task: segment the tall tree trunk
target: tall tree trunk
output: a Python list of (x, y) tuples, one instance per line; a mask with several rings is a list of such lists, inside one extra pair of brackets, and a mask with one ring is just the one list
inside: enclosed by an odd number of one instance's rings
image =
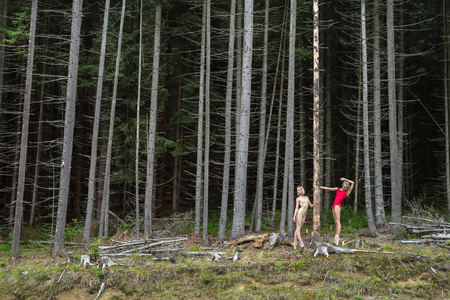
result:
[(224, 161), (222, 187), (222, 195), (220, 219), (219, 223), (218, 238), (219, 241), (225, 241), (226, 224), (229, 192), (230, 171), (231, 137), (231, 119), (232, 99), (233, 77), (234, 50), (235, 38), (236, 7), (236, 0), (231, 0), (230, 17), (228, 56), (227, 79), (225, 111), (225, 138)]
[(380, 20), (379, 16), (380, 8), (379, 0), (374, 0), (373, 5), (374, 16), (373, 19), (373, 36), (374, 34), (373, 43), (373, 76), (374, 118), (374, 176), (375, 209), (376, 223), (377, 226), (385, 226), (387, 223), (385, 215), (383, 192), (382, 161), (381, 151), (382, 153), (381, 119), (381, 85), (380, 64)]
[[(6, 37), (6, 32), (2, 32), (0, 35), (0, 85), (2, 88), (4, 83), (5, 65), (5, 45), (4, 41)], [(5, 28), (7, 27), (8, 3), (8, 0), (3, 0), (0, 4), (0, 27)], [(2, 115), (3, 108), (2, 110), (3, 94), (3, 89), (4, 88), (0, 89), (0, 120), (2, 120), (1, 113)]]
[(249, 138), (250, 113), (251, 99), (251, 88), (253, 40), (253, 0), (245, 0), (244, 19), (244, 41), (242, 69), (242, 83), (241, 102), (240, 121), (240, 127), (238, 139), (237, 161), (236, 170), (236, 175), (234, 203), (234, 208), (232, 228), (231, 238), (235, 239), (245, 235), (245, 208), (247, 181), (248, 148)]
[[(172, 207), (172, 213), (174, 214), (178, 212), (180, 199), (181, 175), (182, 167), (182, 155), (176, 155), (174, 158), (174, 176), (173, 184)], [(182, 81), (183, 80), (179, 79), (178, 86), (177, 107), (177, 111), (181, 113), (182, 107), (182, 100), (183, 94), (182, 85)], [(175, 139), (177, 143), (181, 143), (182, 133), (182, 127), (178, 122), (175, 129)], [(182, 66), (180, 63), (180, 70), (182, 70)]]
[(268, 56), (268, 42), (269, 20), (269, 13), (270, 5), (269, 0), (265, 0), (265, 10), (263, 56), (263, 62), (261, 84), (261, 95), (259, 129), (258, 152), (257, 174), (256, 195), (255, 203), (256, 207), (255, 222), (255, 232), (261, 232), (262, 220), (263, 200), (264, 176), (265, 154), (266, 116), (267, 90), (267, 72), (268, 68), (267, 64)]
[(368, 79), (368, 68), (366, 29), (366, 5), (365, 0), (361, 0), (361, 31), (362, 39), (361, 37), (362, 45), (362, 68), (363, 114), (364, 155), (364, 167), (365, 189), (365, 195), (366, 213), (368, 221), (368, 226), (370, 234), (375, 235), (376, 231), (375, 225), (373, 217), (370, 174), (370, 163), (369, 118)]
[[(299, 98), (299, 132), (300, 136), (299, 141), (300, 145), (299, 146), (299, 151), (300, 171), (299, 176), (300, 174), (299, 182), (302, 187), (306, 188), (306, 147), (306, 129), (305, 131), (306, 126), (305, 99), (303, 89), (304, 83), (303, 76), (299, 76), (299, 86), (298, 90), (300, 91)], [(302, 72), (304, 65), (301, 59), (300, 62), (300, 72)]]
[(445, 137), (446, 153), (446, 187), (447, 209), (447, 214), (450, 215), (450, 31), (450, 0), (443, 0), (443, 16), (444, 34), (445, 32), (444, 41), (444, 95), (445, 117), (445, 131), (446, 139)]
[[(398, 52), (402, 55), (398, 60), (398, 67), (397, 102), (397, 106), (398, 112), (397, 116), (398, 140), (399, 173), (399, 186), (401, 189), (400, 197), (401, 197), (400, 201), (403, 202), (404, 196), (404, 185), (406, 188), (407, 181), (405, 181), (404, 171), (404, 151), (405, 145), (404, 140), (405, 134), (406, 136), (404, 125), (404, 110), (405, 106), (404, 97), (404, 87), (403, 83), (405, 75), (405, 56), (403, 55), (405, 51), (404, 46), (405, 43), (404, 38), (404, 30), (405, 29), (401, 28), (398, 35), (400, 40), (396, 43), (399, 48)], [(404, 12), (403, 3), (400, 3), (399, 16), (399, 22), (400, 27), (404, 27)]]
[(90, 231), (92, 222), (93, 208), (95, 196), (95, 183), (97, 162), (98, 142), (100, 118), (102, 95), (105, 59), (106, 53), (106, 48), (108, 25), (109, 12), (110, 4), (110, 0), (105, 0), (104, 15), (102, 33), (102, 40), (100, 52), (100, 57), (96, 93), (96, 98), (93, 125), (93, 131), (91, 145), (91, 151), (90, 166), (88, 186), (88, 197), (84, 232), (83, 237), (83, 243), (86, 248), (90, 240)]
[(195, 211), (195, 218), (194, 237), (200, 237), (201, 209), (203, 197), (202, 183), (203, 184), (203, 136), (204, 111), (205, 91), (205, 63), (206, 57), (205, 53), (206, 49), (206, 16), (207, 4), (205, 0), (203, 4), (202, 31), (201, 38), (200, 70), (199, 89), (199, 105), (198, 114), (197, 137), (197, 154), (196, 177)]
[(272, 228), (274, 227), (276, 212), (278, 191), (279, 159), (280, 146), (281, 126), (282, 102), (282, 95), (284, 79), (284, 65), (285, 61), (282, 52), (284, 51), (285, 43), (285, 31), (287, 11), (288, 6), (285, 3), (285, 8), (283, 16), (283, 26), (281, 30), (280, 44), (278, 53), (277, 62), (272, 93), (268, 124), (266, 136), (266, 143), (264, 152), (267, 153), (267, 148), (269, 137), (272, 115), (275, 99), (277, 89), (277, 85), (280, 63), (282, 59), (282, 67), (280, 85), (280, 94), (277, 124), (277, 132), (276, 145), (274, 177), (272, 207), (271, 219), (270, 223)]
[[(243, 14), (244, 16), (243, 8), (243, 4), (242, 0), (237, 0), (237, 12), (236, 35), (236, 88), (235, 95), (236, 93), (235, 114), (236, 118), (235, 119), (235, 152), (237, 152), (239, 148), (239, 144), (240, 117), (242, 90), (242, 71), (243, 49)], [(235, 165), (237, 165), (237, 156), (235, 156)], [(237, 179), (235, 177), (235, 182)]]
[[(277, 193), (278, 189), (279, 169), (279, 160), (281, 149), (281, 129), (282, 125), (283, 105), (284, 86), (285, 72), (285, 59), (283, 54), (282, 56), (282, 66), (280, 82), (280, 88), (279, 101), (278, 112), (277, 135), (276, 154), (275, 173), (274, 181), (273, 210), (273, 217), (275, 216), (276, 200)], [(281, 211), (280, 222), (280, 234), (282, 238), (285, 238), (286, 211), (287, 185), (287, 181), (283, 182), (282, 195)], [(283, 171), (283, 178), (287, 177), (287, 171), (286, 167)], [(284, 40), (283, 42), (283, 53), (284, 51)]]
[(65, 228), (69, 193), (70, 179), (72, 160), (73, 141), (75, 121), (75, 115), (77, 84), (79, 56), (80, 38), (82, 15), (82, 0), (74, 0), (72, 11), (72, 25), (71, 34), (70, 53), (68, 71), (68, 77), (65, 116), (64, 136), (61, 169), (58, 203), (57, 220), (55, 232), (55, 239), (52, 254), (55, 255), (62, 253), (64, 249)]
[[(401, 223), (401, 218), (402, 203), (401, 194), (401, 186), (399, 182), (399, 163), (397, 125), (396, 89), (395, 66), (395, 49), (394, 26), (394, 7), (393, 0), (387, 0), (387, 57), (388, 79), (389, 118), (389, 137), (390, 153), (391, 175), (391, 186), (392, 208), (392, 217), (391, 221), (395, 223)], [(399, 233), (402, 229), (398, 226), (393, 226), (392, 229), (393, 233)]]
[(288, 215), (287, 222), (288, 228), (287, 233), (289, 237), (293, 237), (293, 221), (292, 221), (294, 209), (295, 188), (294, 185), (294, 109), (295, 87), (295, 61), (296, 23), (297, 0), (291, 0), (290, 4), (290, 24), (289, 47), (289, 57), (288, 80), (287, 110), (286, 131), (286, 159), (289, 165), (289, 169), (288, 178), (284, 178), (288, 183)]
[(153, 59), (152, 77), (151, 98), (151, 103), (149, 121), (148, 146), (147, 149), (147, 170), (145, 194), (144, 230), (144, 234), (147, 238), (151, 235), (152, 229), (152, 204), (154, 179), (155, 159), (154, 155), (155, 151), (156, 135), (156, 125), (158, 92), (159, 76), (160, 45), (162, 5), (158, 4), (155, 9), (155, 25)]
[(110, 188), (110, 184), (112, 152), (112, 146), (114, 130), (115, 116), (115, 112), (117, 101), (118, 83), (120, 72), (121, 50), (122, 46), (124, 22), (125, 16), (126, 0), (122, 0), (122, 7), (118, 40), (116, 59), (114, 80), (113, 87), (113, 91), (110, 115), (110, 119), (107, 150), (103, 192), (102, 199), (102, 204), (100, 222), (99, 233), (98, 237), (108, 237), (109, 225), (109, 208)]
[(138, 75), (138, 83), (137, 100), (136, 123), (136, 136), (135, 171), (135, 209), (136, 237), (139, 238), (140, 234), (140, 194), (139, 190), (140, 186), (139, 173), (139, 166), (140, 150), (139, 152), (140, 144), (140, 116), (141, 96), (142, 74), (142, 66), (143, 44), (143, 38), (142, 34), (143, 30), (143, 0), (140, 0), (139, 19), (139, 52)]
[(314, 82), (313, 87), (313, 158), (313, 213), (313, 244), (318, 243), (320, 236), (320, 216), (321, 212), (320, 185), (320, 147), (319, 143), (320, 135), (319, 131), (320, 127), (319, 112), (320, 114), (320, 87), (319, 83), (320, 77), (319, 54), (319, 0), (313, 0), (313, 78)]
[(204, 167), (204, 191), (203, 196), (204, 200), (203, 211), (203, 246), (209, 246), (208, 235), (208, 205), (209, 195), (208, 191), (209, 187), (209, 162), (210, 140), (210, 87), (211, 67), (210, 69), (211, 61), (211, 5), (210, 0), (206, 0), (206, 57), (205, 100), (205, 144)]
[[(359, 195), (359, 179), (360, 175), (359, 174), (360, 170), (359, 165), (360, 167), (360, 154), (361, 122), (361, 101), (358, 101), (357, 109), (356, 130), (355, 153), (355, 178), (354, 191), (355, 189), (354, 195), (353, 212), (353, 216), (357, 215)], [(359, 87), (358, 90), (358, 99), (362, 98), (361, 97), (361, 88)], [(360, 87), (361, 83), (361, 80), (359, 84)]]
[(19, 168), (18, 175), (17, 197), (16, 199), (14, 223), (13, 236), (11, 248), (11, 259), (18, 259), (20, 254), (19, 248), (20, 240), (21, 226), (22, 226), (24, 194), (25, 190), (25, 175), (27, 158), (28, 142), (31, 97), (32, 89), (33, 69), (34, 57), (37, 15), (38, 0), (32, 0), (29, 41), (28, 50), (27, 65), (25, 89), (22, 122), (22, 127)]
[[(35, 160), (35, 166), (33, 180), (33, 186), (32, 199), (30, 209), (29, 228), (34, 226), (35, 215), (37, 200), (39, 196), (39, 177), (41, 164), (42, 150), (43, 123), (44, 111), (44, 102), (45, 94), (44, 96), (45, 86), (45, 80), (43, 76), (41, 79), (39, 95), (40, 102), (39, 106), (38, 129), (37, 128), (38, 133)], [(42, 74), (46, 73), (47, 60), (45, 58), (42, 69)], [(48, 43), (45, 41), (45, 53), (47, 54)], [(47, 57), (47, 55), (44, 56)]]

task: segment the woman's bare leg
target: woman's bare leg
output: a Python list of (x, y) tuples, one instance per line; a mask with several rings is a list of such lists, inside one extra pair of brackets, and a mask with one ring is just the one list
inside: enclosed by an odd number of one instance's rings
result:
[(299, 224), (298, 229), (298, 239), (301, 247), (304, 247), (304, 244), (301, 237), (301, 228), (303, 225), (305, 221), (306, 217), (307, 216), (300, 216)]
[(340, 217), (341, 207), (337, 205), (336, 205), (334, 206), (333, 207), (333, 213), (335, 224), (335, 235), (334, 240), (335, 244), (337, 244), (339, 240), (339, 236), (341, 231), (341, 226)]

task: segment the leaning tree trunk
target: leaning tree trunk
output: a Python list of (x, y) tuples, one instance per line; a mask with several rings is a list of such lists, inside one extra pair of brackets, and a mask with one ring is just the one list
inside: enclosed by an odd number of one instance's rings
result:
[(110, 120), (106, 161), (103, 192), (102, 199), (102, 206), (101, 211), (99, 232), (98, 237), (108, 237), (109, 223), (109, 209), (110, 187), (110, 181), (112, 153), (112, 146), (114, 129), (115, 117), (115, 111), (117, 102), (118, 82), (120, 71), (121, 45), (122, 47), (123, 32), (124, 20), (125, 16), (126, 0), (123, 0), (122, 5), (119, 34), (118, 39), (118, 45), (116, 57), (115, 73), (114, 80), (113, 88), (113, 92), (110, 115)]
[(20, 254), (19, 248), (20, 240), (21, 226), (22, 226), (24, 194), (25, 188), (25, 176), (27, 156), (29, 127), (31, 95), (32, 91), (33, 65), (34, 61), (35, 39), (37, 15), (38, 0), (32, 0), (29, 41), (25, 89), (23, 109), (21, 142), (20, 153), (20, 158), (18, 174), (18, 178), (17, 195), (15, 209), (13, 236), (11, 248), (11, 258), (18, 259)]
[(231, 238), (235, 239), (245, 235), (245, 206), (247, 182), (248, 149), (249, 139), (250, 113), (251, 97), (252, 63), (253, 39), (253, 0), (245, 0), (244, 19), (244, 46), (242, 68), (242, 83), (241, 102), (240, 121), (240, 127), (238, 139), (237, 161), (236, 170), (236, 174), (233, 221), (232, 226)]
[(93, 125), (93, 132), (91, 144), (91, 150), (90, 167), (88, 183), (88, 197), (84, 232), (83, 237), (83, 243), (86, 248), (90, 240), (90, 231), (92, 222), (93, 208), (95, 196), (95, 182), (97, 167), (97, 162), (98, 142), (100, 118), (103, 85), (104, 69), (106, 53), (107, 32), (109, 12), (110, 0), (106, 0), (105, 3), (102, 36), (102, 40), (100, 54), (100, 58), (98, 76), (96, 94), (96, 98)]
[[(401, 185), (399, 182), (399, 165), (397, 123), (396, 99), (395, 54), (394, 22), (394, 5), (393, 0), (387, 0), (387, 57), (388, 89), (389, 111), (389, 136), (390, 156), (391, 178), (392, 216), (391, 220), (393, 223), (400, 224), (401, 222), (402, 198), (401, 200)], [(393, 233), (399, 233), (402, 229), (395, 224), (392, 228)]]
[(368, 91), (368, 76), (367, 49), (366, 26), (366, 19), (365, 0), (361, 0), (361, 31), (362, 39), (361, 37), (362, 45), (362, 80), (363, 86), (362, 90), (363, 100), (363, 113), (364, 157), (364, 167), (365, 189), (365, 195), (366, 213), (368, 221), (368, 226), (370, 234), (374, 235), (376, 234), (376, 230), (373, 217), (370, 174), (370, 156), (369, 133), (369, 114)]
[(161, 25), (162, 5), (158, 4), (155, 9), (155, 25), (153, 59), (152, 76), (151, 99), (150, 114), (147, 153), (147, 170), (145, 194), (144, 228), (144, 234), (147, 238), (151, 235), (152, 229), (152, 204), (154, 179), (155, 159), (154, 155), (156, 140), (156, 124), (158, 92), (159, 74), (160, 46)]
[(320, 216), (321, 210), (320, 187), (320, 147), (319, 143), (320, 135), (319, 131), (320, 127), (319, 112), (320, 114), (320, 87), (319, 83), (320, 77), (319, 54), (319, 0), (313, 0), (313, 82), (314, 80), (313, 89), (313, 188), (314, 192), (313, 199), (313, 241), (312, 239), (313, 244), (318, 243), (320, 236)]
[(225, 139), (224, 160), (222, 188), (222, 197), (220, 219), (219, 223), (218, 238), (219, 241), (224, 241), (225, 237), (228, 201), (230, 174), (230, 166), (231, 162), (230, 158), (231, 150), (231, 115), (232, 99), (233, 77), (234, 50), (235, 34), (236, 6), (236, 0), (231, 0), (230, 17), (230, 26), (228, 54), (227, 80), (227, 84), (225, 102)]
[(72, 11), (72, 25), (71, 34), (70, 53), (68, 71), (68, 77), (66, 103), (65, 114), (64, 136), (61, 169), (56, 229), (55, 234), (54, 247), (52, 252), (53, 256), (64, 252), (64, 241), (66, 218), (69, 194), (70, 175), (72, 160), (73, 141), (75, 121), (75, 115), (77, 84), (79, 56), (80, 38), (82, 15), (82, 0), (74, 0)]

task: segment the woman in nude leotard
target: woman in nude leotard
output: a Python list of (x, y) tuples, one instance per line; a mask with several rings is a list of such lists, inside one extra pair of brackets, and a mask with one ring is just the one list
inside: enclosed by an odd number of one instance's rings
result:
[(297, 192), (298, 196), (296, 200), (296, 206), (293, 218), (293, 222), (296, 223), (296, 229), (294, 235), (294, 240), (293, 245), (295, 250), (297, 247), (297, 243), (299, 243), (300, 247), (304, 247), (304, 244), (302, 240), (300, 232), (301, 232), (301, 228), (305, 221), (308, 208), (308, 206), (313, 207), (308, 197), (304, 195), (305, 192), (302, 186), (297, 186)]
[(337, 246), (339, 243), (339, 237), (341, 229), (340, 217), (341, 207), (341, 203), (352, 191), (354, 186), (354, 182), (341, 176), (340, 180), (344, 183), (342, 183), (342, 188), (335, 187), (333, 188), (320, 186), (321, 189), (332, 191), (336, 191), (336, 195), (332, 207), (332, 211), (335, 223), (335, 231), (334, 242)]

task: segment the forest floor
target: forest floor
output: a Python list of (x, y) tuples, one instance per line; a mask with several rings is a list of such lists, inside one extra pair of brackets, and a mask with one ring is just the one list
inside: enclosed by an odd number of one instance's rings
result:
[[(208, 255), (195, 257), (177, 256), (169, 260), (157, 261), (150, 256), (133, 255), (121, 260), (113, 258), (117, 265), (104, 269), (80, 266), (80, 256), (87, 253), (80, 247), (66, 247), (66, 251), (74, 251), (75, 261), (70, 263), (66, 257), (50, 258), (48, 246), (40, 244), (23, 245), (20, 259), (12, 263), (8, 260), (10, 254), (4, 244), (0, 245), (0, 299), (96, 299), (103, 282), (105, 289), (98, 299), (303, 299), (450, 299), (450, 254), (448, 249), (432, 245), (404, 245), (386, 232), (380, 231), (376, 237), (369, 237), (366, 229), (360, 229), (357, 233), (342, 235), (343, 247), (353, 248), (356, 240), (362, 242), (361, 249), (378, 252), (358, 252), (350, 254), (332, 254), (328, 257), (322, 256), (314, 257), (314, 249), (310, 247), (296, 251), (288, 244), (279, 244), (269, 251), (250, 245), (239, 248), (239, 261), (232, 261), (234, 249), (227, 247), (216, 250), (212, 247), (203, 250), (200, 242), (189, 237), (182, 245), (188, 251), (221, 251), (222, 260), (213, 262)], [(309, 244), (308, 234), (303, 233), (305, 244)]]

